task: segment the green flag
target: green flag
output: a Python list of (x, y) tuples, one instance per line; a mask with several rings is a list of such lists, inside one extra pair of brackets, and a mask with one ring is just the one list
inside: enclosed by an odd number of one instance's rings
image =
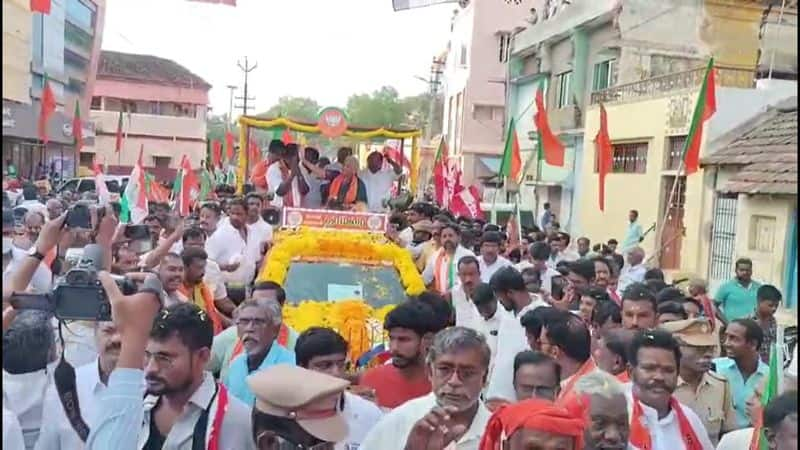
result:
[[(778, 346), (782, 343), (776, 342), (772, 347), (770, 352), (769, 371), (765, 387), (761, 399), (762, 411), (771, 400), (778, 395), (779, 381), (778, 371), (782, 368), (778, 355)], [(754, 427), (753, 436), (749, 450), (769, 450), (769, 445), (764, 431), (763, 420), (763, 413), (761, 417), (753, 418)]]

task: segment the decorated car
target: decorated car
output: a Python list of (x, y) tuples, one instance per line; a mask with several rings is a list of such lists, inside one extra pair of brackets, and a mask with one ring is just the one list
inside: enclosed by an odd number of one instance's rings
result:
[(284, 322), (298, 332), (317, 326), (329, 327), (338, 331), (349, 343), (349, 360), (354, 364), (364, 365), (372, 353), (384, 343), (385, 338), (382, 326), (385, 316), (397, 304), (424, 291), (424, 283), (408, 251), (387, 240), (384, 235), (388, 225), (388, 217), (384, 214), (284, 208), (281, 228), (275, 235), (274, 244), (267, 254), (259, 277), (260, 281), (273, 281), (282, 285), (286, 291), (287, 301), (284, 307)]

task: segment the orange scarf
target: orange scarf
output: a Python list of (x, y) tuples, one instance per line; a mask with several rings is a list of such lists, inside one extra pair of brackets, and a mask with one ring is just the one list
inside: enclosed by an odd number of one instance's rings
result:
[[(279, 332), (277, 339), (278, 344), (288, 349), (288, 344), (289, 332), (288, 327), (282, 323)], [(243, 344), (241, 340), (237, 338), (230, 360), (231, 363), (238, 355), (242, 353), (243, 349)]]
[(568, 381), (561, 391), (557, 400), (557, 403), (563, 403), (569, 401), (574, 394), (572, 392), (577, 381), (597, 368), (593, 360), (590, 357)]
[[(651, 434), (644, 422), (644, 418), (643, 409), (637, 397), (634, 394), (633, 398), (632, 417), (630, 427), (629, 443), (642, 450), (652, 450), (653, 447)], [(687, 450), (702, 450), (702, 445), (678, 401), (674, 397), (670, 397), (670, 408), (675, 412), (677, 419), (681, 436)]]
[(566, 409), (545, 400), (534, 398), (515, 403), (503, 405), (493, 413), (486, 427), (480, 443), (479, 450), (500, 450), (504, 437), (509, 438), (517, 431), (521, 429), (527, 429), (541, 431), (566, 436), (573, 438), (573, 450), (582, 450), (585, 422), (583, 418), (577, 417)]
[(623, 372), (615, 376), (620, 383), (628, 383), (631, 381), (629, 375), (627, 371), (623, 371)]
[(218, 311), (214, 303), (213, 297), (207, 285), (203, 281), (193, 287), (183, 284), (179, 287), (178, 291), (207, 313), (212, 322), (215, 336), (223, 330), (223, 325)]
[[(355, 203), (357, 199), (358, 187), (358, 179), (355, 175), (350, 178), (350, 184), (344, 198), (343, 203), (346, 205)], [(328, 198), (338, 202), (341, 186), (346, 180), (344, 175), (340, 173), (331, 184)]]
[[(455, 285), (454, 263), (443, 247), (442, 247), (440, 252), (435, 261), (434, 274), (434, 278), (436, 289), (441, 293), (446, 293)], [(443, 264), (447, 264), (447, 274), (443, 278), (441, 274)]]

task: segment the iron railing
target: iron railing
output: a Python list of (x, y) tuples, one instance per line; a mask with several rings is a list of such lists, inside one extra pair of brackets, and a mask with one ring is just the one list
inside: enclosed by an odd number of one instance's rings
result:
[[(591, 104), (621, 102), (650, 97), (659, 97), (676, 91), (698, 87), (702, 84), (705, 68), (699, 68), (691, 70), (664, 75), (635, 82), (620, 85), (591, 93)], [(755, 71), (751, 70), (735, 68), (725, 68), (716, 66), (716, 86), (751, 88), (755, 87)]]

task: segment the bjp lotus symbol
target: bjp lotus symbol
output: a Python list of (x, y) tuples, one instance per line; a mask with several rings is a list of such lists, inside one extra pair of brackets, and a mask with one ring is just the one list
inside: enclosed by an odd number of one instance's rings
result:
[(347, 131), (347, 122), (345, 114), (341, 109), (333, 107), (328, 107), (321, 110), (319, 114), (318, 125), (320, 133), (329, 138), (334, 138), (342, 136)]

